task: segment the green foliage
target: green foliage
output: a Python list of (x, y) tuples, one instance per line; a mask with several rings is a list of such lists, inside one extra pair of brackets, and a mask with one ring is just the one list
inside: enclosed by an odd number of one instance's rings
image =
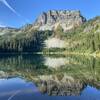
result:
[(55, 36), (59, 37), (57, 38), (62, 38), (64, 35), (63, 28), (59, 25), (58, 25), (54, 33), (55, 33)]
[(77, 28), (76, 29), (71, 31), (72, 36), (71, 34), (70, 37), (70, 39), (69, 37), (70, 41), (71, 45), (72, 45), (70, 49), (68, 49), (72, 51), (87, 52), (94, 52), (98, 50), (100, 50), (100, 17), (97, 17), (92, 20), (90, 20), (85, 23), (81, 26)]
[(27, 32), (29, 33), (25, 32), (17, 34), (15, 32), (15, 35), (9, 36), (10, 35), (6, 36), (1, 36), (0, 39), (0, 52), (31, 52), (38, 51), (42, 50), (42, 49), (44, 46), (44, 41), (47, 37), (51, 35), (53, 33), (50, 31), (30, 31), (32, 32)]
[(49, 52), (62, 52), (66, 50), (65, 48), (44, 48), (43, 51), (44, 53)]
[[(66, 41), (66, 43), (68, 43), (70, 44), (68, 48), (67, 46), (65, 49), (70, 51), (87, 52), (91, 53), (98, 51), (100, 51), (100, 17), (96, 17), (96, 18), (90, 20), (86, 22), (80, 26), (71, 30), (64, 32), (63, 28), (59, 25), (58, 26), (55, 31), (39, 31), (32, 29), (32, 25), (28, 25), (20, 30), (10, 31), (7, 34), (3, 35), (0, 36), (0, 52), (35, 52), (44, 50), (45, 52), (44, 47), (45, 47), (44, 42), (48, 37), (53, 36), (51, 37), (56, 37)], [(46, 50), (52, 52), (59, 51), (57, 52), (62, 52), (63, 50), (59, 48), (53, 48)]]

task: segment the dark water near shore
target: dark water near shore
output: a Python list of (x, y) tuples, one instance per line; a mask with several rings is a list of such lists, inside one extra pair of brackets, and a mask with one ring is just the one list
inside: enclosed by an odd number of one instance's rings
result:
[(26, 54), (22, 55), (0, 55), (0, 100), (57, 100), (84, 100), (100, 100), (100, 59), (98, 58), (89, 57), (77, 56), (52, 55), (39, 55)]

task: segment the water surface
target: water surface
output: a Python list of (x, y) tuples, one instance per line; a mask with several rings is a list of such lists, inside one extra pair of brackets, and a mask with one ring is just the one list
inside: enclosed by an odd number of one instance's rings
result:
[(44, 55), (39, 55), (25, 54), (23, 55), (1, 55), (0, 58), (0, 100), (31, 100), (35, 99), (40, 100), (56, 100), (54, 99), (61, 100), (87, 100), (100, 100), (100, 59), (98, 58), (89, 57), (77, 56), (62, 56), (64, 55), (59, 56), (55, 55), (51, 56), (47, 55), (43, 56)]

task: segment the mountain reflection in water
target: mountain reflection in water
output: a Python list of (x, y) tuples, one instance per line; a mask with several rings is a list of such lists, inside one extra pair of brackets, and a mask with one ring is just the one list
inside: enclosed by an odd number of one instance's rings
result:
[[(65, 97), (60, 97), (59, 100), (62, 99), (61, 100), (65, 98), (69, 100), (77, 100), (79, 97), (79, 100), (85, 100), (83, 99), (90, 100), (98, 100), (100, 97), (100, 62), (99, 58), (88, 57), (78, 56), (52, 56), (34, 55), (30, 54), (30, 55), (25, 54), (23, 55), (1, 55), (0, 58), (0, 100), (10, 100), (11, 99), (7, 99), (8, 98), (13, 98), (12, 100), (21, 100), (17, 98), (23, 98), (24, 100), (28, 100), (27, 98), (31, 98), (29, 100), (32, 100), (38, 96), (38, 99), (43, 99), (49, 100), (49, 97), (50, 96), (54, 96), (56, 97), (50, 97), (52, 99), (58, 99), (58, 97), (57, 96), (63, 96)], [(17, 92), (17, 91), (22, 91), (18, 93)], [(13, 96), (13, 94), (14, 95), (14, 99)]]

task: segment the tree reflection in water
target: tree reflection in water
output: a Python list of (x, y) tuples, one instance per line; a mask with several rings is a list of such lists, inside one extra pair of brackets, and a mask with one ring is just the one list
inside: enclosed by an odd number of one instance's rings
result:
[[(81, 93), (87, 85), (94, 87), (98, 89), (100, 88), (100, 60), (97, 58), (90, 57), (76, 56), (65, 56), (61, 57), (57, 56), (50, 56), (44, 55), (46, 56), (41, 55), (25, 54), (21, 55), (1, 55), (0, 58), (0, 78), (6, 78), (8, 79), (16, 76), (17, 77), (21, 77), (28, 81), (30, 81), (36, 84), (36, 85), (42, 93), (50, 95), (80, 95)], [(56, 67), (55, 65), (56, 63)]]

